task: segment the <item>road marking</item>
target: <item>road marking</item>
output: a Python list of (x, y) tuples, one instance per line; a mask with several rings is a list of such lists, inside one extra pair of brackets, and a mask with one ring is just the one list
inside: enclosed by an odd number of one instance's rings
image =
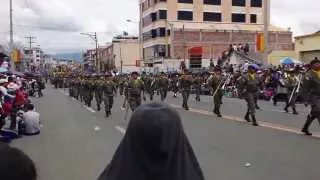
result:
[(93, 113), (97, 112), (96, 111), (92, 109), (92, 108), (85, 105), (82, 106), (84, 107), (89, 111)]
[(126, 129), (122, 128), (122, 127), (117, 125), (117, 126), (114, 127), (121, 133), (124, 134), (126, 133)]
[[(276, 130), (281, 131), (293, 133), (298, 134), (303, 134), (299, 129), (292, 127), (288, 127), (283, 125), (271, 123), (263, 121), (259, 121), (259, 126), (262, 127)], [(245, 123), (247, 122), (243, 119), (238, 117), (225, 115), (224, 114), (223, 118), (226, 119), (237, 122)], [(209, 116), (213, 116), (213, 113), (207, 111), (196, 109), (190, 108), (189, 111), (192, 112)], [(320, 134), (318, 133), (313, 133), (313, 137), (315, 137), (320, 138)], [(181, 108), (180, 106), (173, 104), (169, 104), (174, 108)]]

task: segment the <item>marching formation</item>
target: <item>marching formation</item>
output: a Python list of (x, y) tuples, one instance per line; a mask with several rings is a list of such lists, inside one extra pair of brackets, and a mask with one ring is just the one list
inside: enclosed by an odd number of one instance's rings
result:
[(70, 96), (82, 102), (89, 107), (91, 107), (93, 99), (95, 99), (97, 110), (101, 111), (101, 104), (104, 103), (104, 109), (106, 117), (111, 116), (114, 98), (118, 93), (125, 97), (122, 108), (127, 110), (130, 108), (133, 112), (144, 101), (148, 100), (153, 101), (155, 95), (159, 95), (162, 102), (165, 101), (170, 90), (175, 98), (179, 97), (176, 95), (181, 92), (182, 102), (182, 106), (185, 110), (189, 110), (188, 100), (189, 101), (190, 94), (195, 94), (195, 101), (201, 101), (201, 95), (208, 95), (213, 97), (213, 113), (222, 118), (221, 108), (224, 96), (243, 99), (247, 102), (247, 110), (244, 114), (244, 120), (251, 122), (253, 126), (258, 126), (258, 122), (255, 114), (257, 109), (260, 109), (258, 102), (260, 98), (268, 101), (272, 99), (275, 107), (279, 101), (283, 101), (287, 104), (283, 108), (288, 114), (291, 107), (293, 114), (297, 115), (296, 103), (304, 103), (306, 106), (311, 105), (311, 112), (307, 119), (306, 124), (301, 131), (307, 135), (312, 135), (308, 130), (311, 123), (318, 118), (319, 122), (320, 108), (320, 61), (315, 58), (309, 65), (303, 66), (288, 66), (267, 68), (263, 68), (255, 64), (247, 64), (237, 67), (211, 67), (209, 71), (197, 72), (197, 73), (185, 70), (181, 73), (164, 73), (154, 74), (142, 72), (140, 76), (137, 71), (130, 74), (114, 74), (110, 73), (100, 74), (89, 74), (75, 73), (75, 74), (56, 72), (52, 75), (52, 82), (56, 88), (69, 88), (69, 92)]

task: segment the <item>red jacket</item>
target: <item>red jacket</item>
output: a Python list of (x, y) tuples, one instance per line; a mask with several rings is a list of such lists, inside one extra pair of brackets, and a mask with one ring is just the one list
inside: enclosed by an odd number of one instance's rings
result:
[(23, 105), (27, 103), (27, 98), (26, 100), (25, 93), (24, 94), (23, 90), (17, 90), (16, 93), (15, 101), (15, 105), (19, 106)]

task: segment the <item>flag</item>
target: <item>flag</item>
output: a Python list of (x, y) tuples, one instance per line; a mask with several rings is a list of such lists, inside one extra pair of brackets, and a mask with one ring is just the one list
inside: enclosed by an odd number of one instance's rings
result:
[(264, 34), (262, 33), (258, 33), (257, 35), (256, 48), (258, 52), (263, 52), (265, 48), (264, 46), (265, 46)]

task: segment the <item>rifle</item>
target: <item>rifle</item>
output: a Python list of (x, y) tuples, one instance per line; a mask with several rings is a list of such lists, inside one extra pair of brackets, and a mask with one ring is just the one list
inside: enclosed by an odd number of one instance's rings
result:
[[(231, 78), (231, 74), (230, 73), (225, 81), (222, 79), (220, 81), (213, 95), (214, 98), (216, 94), (217, 94), (218, 90), (223, 89), (225, 88), (226, 84), (229, 80)], [(223, 82), (223, 86), (222, 84)]]
[(302, 76), (303, 75), (299, 74), (298, 83), (297, 87), (296, 85), (292, 92), (289, 99), (288, 104), (290, 104), (292, 100), (293, 96), (295, 93), (299, 93), (301, 86), (301, 82)]

